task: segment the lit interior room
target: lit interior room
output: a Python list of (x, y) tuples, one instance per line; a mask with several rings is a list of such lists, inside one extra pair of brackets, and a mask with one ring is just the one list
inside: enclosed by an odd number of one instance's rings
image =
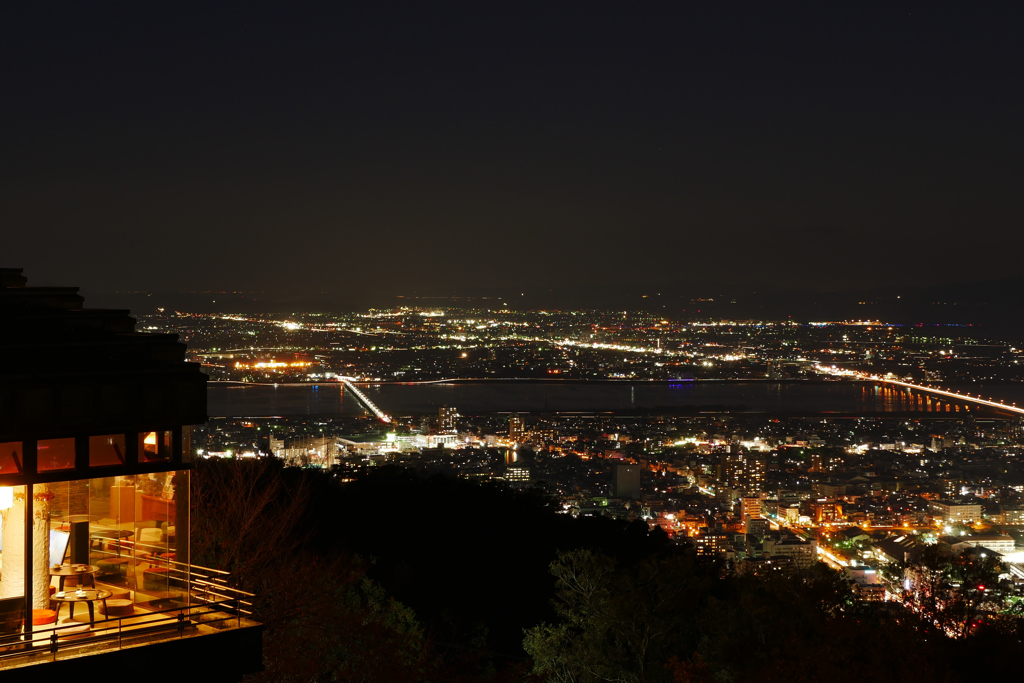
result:
[[(177, 556), (179, 513), (187, 530), (188, 470), (172, 470), (51, 482), (33, 486), (32, 525), (32, 603), (34, 631), (44, 630), (48, 625), (61, 625), (61, 638), (94, 630), (97, 619), (134, 617), (143, 622), (147, 614), (186, 604)], [(26, 486), (0, 486), (0, 600), (17, 601), (25, 594)], [(106, 467), (123, 465), (129, 437), (136, 439), (139, 462), (159, 464), (171, 461), (172, 432), (168, 431), (88, 436), (89, 466), (99, 474)], [(37, 466), (40, 473), (74, 469), (76, 438), (41, 440), (37, 442)], [(20, 442), (2, 444), (3, 462), (0, 475), (17, 469), (23, 456)]]

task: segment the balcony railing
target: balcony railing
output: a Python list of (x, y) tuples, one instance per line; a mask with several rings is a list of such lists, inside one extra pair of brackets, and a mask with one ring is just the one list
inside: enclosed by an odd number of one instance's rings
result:
[(101, 618), (99, 613), (88, 629), (82, 628), (90, 622), (38, 625), (30, 632), (24, 630), (0, 635), (0, 670), (47, 661), (98, 653), (173, 639), (198, 636), (258, 625), (251, 620), (255, 595), (229, 586), (230, 575), (223, 571), (154, 558), (150, 565), (167, 567), (167, 582), (175, 597), (173, 606), (162, 609), (137, 610), (131, 615)]

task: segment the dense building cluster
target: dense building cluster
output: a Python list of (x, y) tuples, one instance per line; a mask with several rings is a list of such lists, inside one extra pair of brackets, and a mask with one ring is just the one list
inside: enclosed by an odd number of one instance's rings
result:
[(148, 331), (178, 333), (212, 379), (253, 382), (320, 381), (339, 375), (384, 381), (423, 381), (453, 378), (641, 379), (727, 378), (736, 379), (783, 379), (804, 376), (815, 363), (837, 364), (878, 374), (889, 373), (918, 382), (969, 383), (1024, 380), (1024, 348), (982, 337), (972, 327), (944, 325), (920, 326), (858, 321), (826, 322), (717, 321), (668, 319), (642, 311), (532, 311), (399, 308), (347, 314), (295, 314), (287, 317), (162, 311), (139, 318)]
[(932, 545), (957, 551), (976, 549), (1001, 563), (999, 575), (1013, 595), (1024, 576), (1024, 552), (1018, 552), (1024, 518), (1024, 429), (1017, 418), (968, 416), (944, 418), (777, 418), (725, 415), (693, 417), (574, 414), (459, 416), (452, 425), (454, 407), (444, 407), (437, 416), (397, 419), (387, 432), (369, 418), (274, 418), (212, 421), (198, 438), (212, 454), (277, 455), (293, 465), (326, 467), (343, 479), (355, 479), (367, 468), (393, 464), (426, 474), (496, 482), (544, 495), (565, 514), (644, 521), (663, 530), (674, 542), (694, 546), (698, 555), (720, 556), (734, 572), (794, 571), (822, 561), (846, 573), (865, 599), (903, 599), (918, 591), (908, 562)]

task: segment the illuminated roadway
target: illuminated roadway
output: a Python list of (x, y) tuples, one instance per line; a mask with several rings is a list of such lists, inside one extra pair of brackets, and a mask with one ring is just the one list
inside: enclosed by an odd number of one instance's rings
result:
[(817, 371), (831, 375), (891, 384), (957, 400), (976, 404), (1018, 414), (1024, 416), (1024, 408), (984, 399), (966, 394), (962, 394), (933, 387), (915, 384), (877, 375), (870, 375), (866, 373), (847, 369), (842, 369), (835, 366), (819, 365), (814, 366)]

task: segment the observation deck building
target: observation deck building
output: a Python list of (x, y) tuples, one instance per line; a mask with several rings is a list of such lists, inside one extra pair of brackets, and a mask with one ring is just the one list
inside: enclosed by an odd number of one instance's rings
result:
[(206, 422), (206, 379), (198, 365), (184, 362), (185, 346), (172, 334), (139, 334), (128, 311), (85, 309), (75, 287), (29, 287), (20, 269), (0, 269), (0, 347), (6, 362), (0, 366), (0, 675), (4, 681), (132, 679), (147, 681), (239, 681), (244, 674), (262, 670), (262, 626), (251, 619), (252, 595), (234, 589), (226, 573), (189, 564), (191, 426)]

